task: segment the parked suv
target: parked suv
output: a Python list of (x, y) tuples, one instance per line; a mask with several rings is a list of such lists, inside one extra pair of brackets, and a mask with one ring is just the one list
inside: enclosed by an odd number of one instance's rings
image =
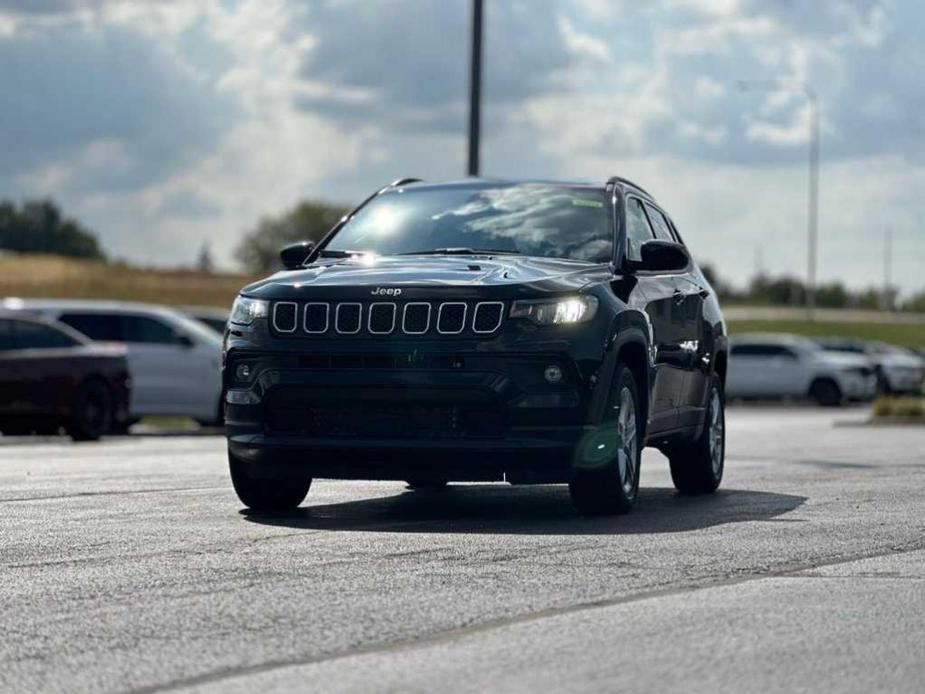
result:
[(815, 341), (824, 349), (828, 351), (862, 355), (870, 361), (876, 373), (878, 391), (885, 393), (920, 393), (925, 375), (925, 359), (911, 351), (882, 342), (857, 340), (848, 338), (820, 338)]
[(809, 398), (824, 406), (838, 406), (849, 400), (868, 400), (874, 396), (876, 389), (876, 376), (872, 365), (864, 356), (824, 350), (811, 340), (788, 334), (745, 334), (733, 336), (727, 390), (730, 397), (769, 398)]
[(8, 299), (4, 303), (7, 308), (13, 308), (58, 320), (94, 340), (124, 344), (133, 384), (128, 422), (150, 415), (187, 416), (206, 424), (215, 424), (221, 420), (221, 337), (201, 323), (176, 310), (161, 306), (141, 303), (82, 300), (35, 300)]
[(406, 480), (413, 489), (441, 486), (449, 481), (506, 480), (512, 483), (568, 483), (576, 508), (587, 514), (628, 512), (637, 497), (642, 446), (656, 446), (669, 456), (674, 485), (683, 492), (712, 492), (721, 482), (724, 460), (725, 327), (714, 293), (686, 249), (671, 219), (646, 191), (621, 178), (599, 184), (569, 184), (480, 180), (432, 185), (409, 179), (384, 187), (338, 223), (317, 246), (305, 242), (282, 250), (286, 270), (243, 288), (233, 307), (225, 348), (226, 427), (232, 482), (243, 504), (257, 510), (284, 510), (301, 504), (313, 478)]

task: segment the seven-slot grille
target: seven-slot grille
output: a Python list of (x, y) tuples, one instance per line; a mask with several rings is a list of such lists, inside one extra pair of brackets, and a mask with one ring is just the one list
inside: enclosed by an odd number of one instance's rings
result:
[(497, 332), (503, 323), (505, 304), (499, 301), (456, 301), (434, 302), (418, 301), (396, 302), (329, 302), (317, 301), (305, 302), (277, 301), (272, 306), (271, 322), (274, 332), (283, 335), (321, 335), (325, 334), (374, 336), (395, 334), (416, 335), (487, 335)]

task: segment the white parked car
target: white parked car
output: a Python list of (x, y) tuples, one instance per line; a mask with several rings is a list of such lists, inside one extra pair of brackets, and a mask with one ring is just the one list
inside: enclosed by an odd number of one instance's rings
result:
[(220, 423), (221, 419), (221, 337), (204, 325), (181, 312), (162, 306), (139, 303), (84, 300), (32, 300), (8, 299), (3, 302), (3, 308), (22, 310), (57, 320), (68, 325), (96, 341), (124, 343), (132, 385), (129, 408), (129, 419), (134, 420), (147, 415), (188, 416), (204, 424)]
[(823, 405), (830, 406), (840, 405), (847, 400), (864, 400), (872, 398), (876, 391), (876, 378), (873, 367), (865, 356), (826, 351), (810, 340), (793, 335), (783, 334), (746, 334), (735, 336), (731, 341), (726, 388), (727, 397), (756, 398), (810, 398)]
[(921, 391), (925, 377), (925, 358), (913, 352), (887, 343), (876, 341), (869, 342), (842, 338), (822, 338), (815, 341), (826, 350), (863, 355), (867, 357), (875, 369), (878, 381), (878, 389), (885, 393), (916, 393)]

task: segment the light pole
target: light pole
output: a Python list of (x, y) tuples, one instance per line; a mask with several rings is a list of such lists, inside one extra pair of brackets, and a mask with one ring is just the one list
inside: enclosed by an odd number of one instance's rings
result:
[(747, 81), (741, 80), (736, 83), (742, 91), (758, 89), (802, 92), (807, 99), (810, 110), (809, 135), (809, 153), (807, 233), (807, 270), (806, 307), (810, 318), (812, 319), (815, 307), (818, 260), (818, 210), (820, 143), (820, 105), (817, 93), (811, 85), (805, 82), (795, 83), (768, 81)]
[(472, 22), (470, 78), (468, 163), (467, 171), (469, 176), (478, 176), (479, 172), (480, 116), (481, 85), (482, 32), (483, 0), (472, 0)]

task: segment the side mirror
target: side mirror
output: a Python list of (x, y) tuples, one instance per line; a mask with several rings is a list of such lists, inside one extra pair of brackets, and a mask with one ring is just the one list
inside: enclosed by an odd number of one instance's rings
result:
[(284, 247), (280, 252), (280, 257), (286, 270), (292, 270), (299, 269), (315, 248), (316, 244), (311, 241), (304, 241)]
[(675, 242), (663, 240), (649, 240), (640, 245), (640, 261), (630, 261), (629, 265), (632, 270), (638, 270), (656, 272), (671, 272), (684, 270), (691, 262), (690, 255), (684, 246)]

